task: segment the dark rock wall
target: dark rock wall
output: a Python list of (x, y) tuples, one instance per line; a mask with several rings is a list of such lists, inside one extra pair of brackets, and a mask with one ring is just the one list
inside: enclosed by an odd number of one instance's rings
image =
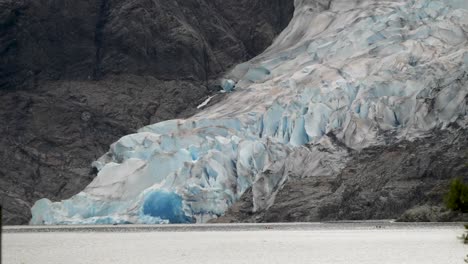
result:
[(67, 0), (61, 1), (37, 0), (33, 1), (27, 0), (1, 0), (0, 5), (3, 14), (0, 23), (6, 26), (1, 29), (2, 40), (0, 49), (3, 50), (0, 59), (1, 70), (0, 89), (16, 90), (21, 89), (32, 89), (38, 86), (38, 82), (42, 80), (77, 79), (85, 79), (92, 74), (95, 60), (95, 46), (94, 41), (96, 25), (99, 13), (99, 8), (94, 1), (86, 0), (81, 1)]
[(246, 60), (258, 54), (270, 45), (275, 36), (285, 27), (291, 18), (293, 10), (293, 0), (244, 0), (240, 1), (176, 0), (109, 0), (87, 1), (65, 0), (61, 1), (49, 0), (0, 0), (0, 6), (1, 68), (0, 89), (33, 88), (42, 80), (76, 80), (99, 79), (109, 74), (123, 74), (148, 75), (167, 80), (180, 79), (205, 81), (218, 76), (236, 63)]
[(0, 0), (0, 120), (0, 202), (4, 209), (3, 224), (26, 224), (30, 217), (29, 207), (39, 198), (45, 197), (55, 200), (67, 198), (81, 190), (93, 179), (90, 163), (106, 152), (110, 144), (122, 136), (133, 132), (140, 127), (163, 120), (190, 115), (205, 96), (217, 89), (214, 80), (231, 67), (256, 55), (270, 45), (276, 35), (288, 24), (293, 12), (293, 0), (152, 0)]

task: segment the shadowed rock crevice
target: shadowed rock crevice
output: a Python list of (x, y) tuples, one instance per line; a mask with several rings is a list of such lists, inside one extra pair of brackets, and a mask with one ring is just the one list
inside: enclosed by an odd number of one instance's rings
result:
[(103, 35), (103, 31), (105, 24), (106, 24), (109, 13), (109, 0), (101, 0), (100, 2), (98, 18), (97, 20), (95, 34), (95, 43), (96, 55), (95, 68), (93, 74), (94, 79), (97, 80), (101, 77), (101, 67), (102, 55)]

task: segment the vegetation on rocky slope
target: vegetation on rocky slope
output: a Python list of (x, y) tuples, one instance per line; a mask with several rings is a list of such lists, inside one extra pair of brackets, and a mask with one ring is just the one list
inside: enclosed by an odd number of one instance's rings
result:
[(461, 178), (457, 178), (451, 181), (451, 182), (449, 191), (446, 196), (445, 201), (447, 208), (448, 208), (454, 211), (458, 211), (463, 213), (467, 213), (468, 211), (468, 184), (465, 184)]

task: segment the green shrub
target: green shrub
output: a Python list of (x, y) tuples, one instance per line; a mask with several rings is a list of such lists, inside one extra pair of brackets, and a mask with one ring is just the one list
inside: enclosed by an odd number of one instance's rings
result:
[(449, 191), (446, 196), (445, 199), (446, 207), (454, 211), (459, 211), (464, 213), (468, 212), (468, 185), (463, 183), (463, 181), (459, 178), (452, 180)]

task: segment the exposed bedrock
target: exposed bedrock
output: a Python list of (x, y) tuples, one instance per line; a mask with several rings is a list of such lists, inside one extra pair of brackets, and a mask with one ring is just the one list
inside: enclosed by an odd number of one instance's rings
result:
[(2, 136), (0, 140), (0, 201), (3, 207), (3, 224), (24, 224), (30, 220), (30, 207), (38, 198), (47, 197), (53, 200), (68, 198), (84, 188), (95, 177), (90, 164), (107, 151), (109, 145), (123, 135), (135, 132), (137, 128), (164, 120), (191, 115), (207, 95), (218, 89), (216, 79), (229, 68), (262, 52), (288, 23), (294, 10), (292, 1), (286, 0), (225, 0), (207, 1), (203, 0), (157, 1), (137, 0), (62, 1), (30, 0), (0, 0), (0, 132)]

